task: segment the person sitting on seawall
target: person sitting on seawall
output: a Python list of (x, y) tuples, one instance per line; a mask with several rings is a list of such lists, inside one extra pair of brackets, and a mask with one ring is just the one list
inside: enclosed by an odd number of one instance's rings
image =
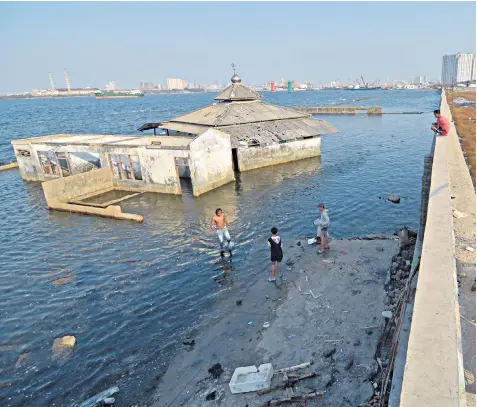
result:
[(447, 136), (449, 132), (450, 128), (450, 124), (448, 120), (442, 115), (441, 114), (439, 109), (435, 110), (434, 109), (434, 114), (438, 121), (434, 123), (433, 124), (431, 128), (432, 130), (440, 135), (445, 136)]

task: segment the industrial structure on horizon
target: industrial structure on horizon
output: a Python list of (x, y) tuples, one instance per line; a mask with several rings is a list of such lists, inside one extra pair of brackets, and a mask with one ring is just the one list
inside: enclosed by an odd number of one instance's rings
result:
[(64, 73), (66, 88), (56, 88), (54, 84), (53, 78), (51, 72), (49, 73), (50, 89), (33, 89), (30, 95), (37, 97), (50, 97), (54, 96), (58, 97), (63, 96), (93, 96), (95, 93), (100, 91), (100, 89), (87, 87), (88, 88), (71, 88), (66, 68), (64, 69)]

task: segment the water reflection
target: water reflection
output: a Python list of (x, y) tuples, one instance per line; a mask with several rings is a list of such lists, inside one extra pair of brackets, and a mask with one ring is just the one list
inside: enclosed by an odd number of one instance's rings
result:
[[(438, 103), (438, 94), (381, 92), (379, 103), (392, 110), (429, 110), (429, 115), (384, 116), (378, 120), (364, 117), (329, 117), (341, 133), (322, 137), (322, 157), (245, 172), (233, 182), (197, 198), (193, 197), (187, 184), (183, 184), (184, 195), (144, 194), (120, 203), (124, 211), (144, 215), (144, 224), (46, 210), (41, 184), (23, 182), (17, 172), (0, 173), (1, 208), (4, 216), (0, 217), (0, 317), (2, 329), (1, 346), (13, 346), (10, 351), (0, 353), (2, 407), (71, 405), (116, 384), (122, 389), (116, 406), (149, 405), (147, 398), (174, 354), (184, 349), (181, 340), (195, 332), (212, 308), (219, 317), (225, 308), (214, 305), (259, 280), (265, 281), (269, 274), (269, 252), (267, 241), (272, 226), (277, 226), (284, 243), (284, 257), (296, 238), (313, 233), (318, 201), (326, 201), (331, 219), (330, 234), (335, 237), (393, 231), (404, 224), (412, 228), (418, 224), (423, 157), (428, 153), (432, 137), (427, 138), (423, 131), (432, 120), (432, 110)], [(150, 97), (110, 104), (78, 99), (12, 102), (13, 109), (0, 110), (0, 121), (11, 123), (0, 129), (0, 154), (10, 154), (9, 139), (22, 137), (25, 115), (30, 115), (38, 124), (31, 129), (33, 136), (62, 132), (131, 133), (139, 124), (170, 118), (210, 103), (213, 94)], [(216, 235), (210, 231), (210, 221), (216, 207), (221, 207), (231, 222), (230, 232), (236, 245), (232, 259), (221, 259)], [(335, 92), (301, 92), (288, 95), (266, 94), (267, 101), (284, 105), (327, 104), (346, 96)], [(51, 347), (55, 338), (75, 334), (78, 343), (74, 353), (62, 366), (51, 362)], [(396, 193), (403, 197), (400, 205), (391, 205), (378, 197)], [(124, 118), (117, 128), (117, 116)], [(8, 120), (1, 119), (8, 110)]]

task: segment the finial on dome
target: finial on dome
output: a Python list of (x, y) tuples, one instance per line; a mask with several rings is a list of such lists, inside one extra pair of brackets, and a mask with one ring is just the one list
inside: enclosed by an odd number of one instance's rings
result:
[(231, 65), (234, 71), (234, 75), (232, 76), (231, 81), (233, 83), (240, 83), (241, 81), (241, 77), (236, 74), (235, 65), (233, 62)]

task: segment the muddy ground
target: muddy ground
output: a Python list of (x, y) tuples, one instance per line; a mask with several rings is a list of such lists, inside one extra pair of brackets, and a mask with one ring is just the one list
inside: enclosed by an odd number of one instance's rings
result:
[[(373, 380), (378, 368), (374, 356), (384, 324), (382, 312), (385, 308), (386, 293), (384, 286), (393, 256), (398, 253), (398, 242), (394, 237), (374, 240), (333, 240), (330, 251), (323, 255), (317, 254), (317, 245), (308, 246), (305, 239), (287, 248), (286, 281), (279, 288), (265, 281), (268, 276), (264, 276), (246, 291), (239, 292), (233, 288), (223, 306), (228, 311), (225, 318), (210, 318), (194, 339), (195, 344), (184, 349), (172, 363), (158, 385), (152, 407), (179, 406), (224, 406), (249, 407), (262, 406), (269, 400), (287, 397), (286, 391), (281, 389), (265, 395), (255, 393), (231, 394), (228, 384), (236, 367), (272, 363), (275, 370), (311, 361), (311, 367), (297, 373), (317, 372), (319, 376), (301, 381), (292, 389), (295, 395), (317, 391), (325, 394), (306, 402), (306, 406), (358, 406), (368, 400), (373, 393)], [(219, 362), (224, 372), (214, 379), (207, 369)], [(281, 375), (274, 375), (272, 386), (280, 381)], [(262, 327), (265, 322), (271, 323), (269, 328)]]

